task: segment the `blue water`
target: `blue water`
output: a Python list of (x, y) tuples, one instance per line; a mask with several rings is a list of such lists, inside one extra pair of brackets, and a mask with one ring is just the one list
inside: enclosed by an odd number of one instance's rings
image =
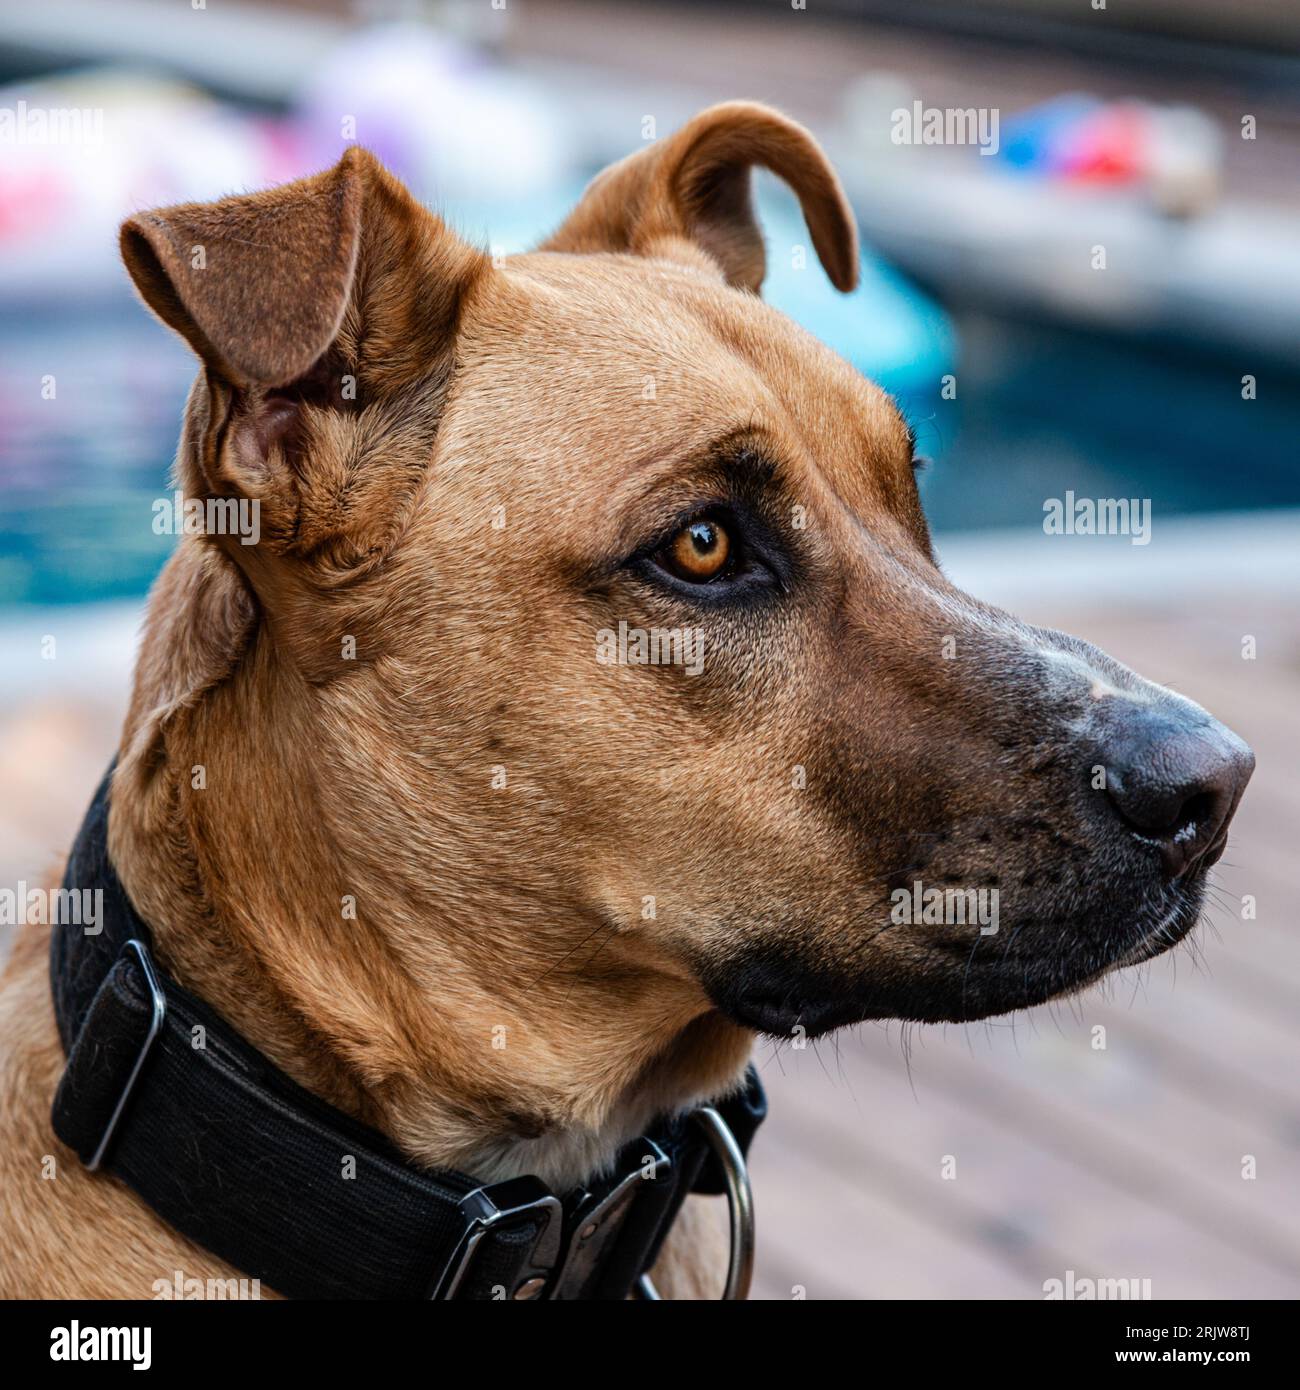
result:
[[(1077, 498), (1150, 498), (1153, 517), (1300, 506), (1297, 441), (1300, 437), (1300, 379), (1265, 360), (1216, 355), (1208, 345), (1143, 342), (1053, 326), (983, 320), (955, 324), (960, 343), (957, 398), (948, 402), (931, 389), (905, 402), (918, 432), (918, 450), (935, 460), (921, 475), (922, 498), (935, 531), (1042, 524), (1044, 500), (1073, 490)], [(1256, 400), (1243, 400), (1241, 378), (1246, 372), (1256, 375)]]
[[(167, 493), (167, 476), (175, 449), (181, 410), (194, 370), (192, 356), (138, 306), (127, 299), (94, 311), (50, 310), (5, 313), (0, 333), (0, 603), (63, 603), (143, 594), (169, 552), (174, 538), (153, 534), (152, 502)], [(42, 399), (42, 381), (53, 375), (55, 399)]]

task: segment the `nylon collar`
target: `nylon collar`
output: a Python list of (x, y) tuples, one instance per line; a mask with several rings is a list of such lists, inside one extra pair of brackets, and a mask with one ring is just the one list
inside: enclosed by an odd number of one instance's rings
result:
[[(153, 959), (150, 930), (131, 904), (109, 860), (107, 845), (110, 767), (86, 815), (67, 864), (65, 890), (102, 890), (102, 911), (94, 930), (66, 922), (52, 928), (50, 970), (56, 1018), (68, 1061), (52, 1107), (54, 1130), (88, 1167), (112, 1172), (173, 1228), (270, 1289), (293, 1298), (622, 1299), (639, 1288), (688, 1193), (733, 1191), (733, 1288), (736, 1281), (734, 1181), (709, 1146), (708, 1128), (671, 1116), (625, 1147), (609, 1174), (567, 1193), (555, 1194), (534, 1176), (484, 1186), (459, 1171), (417, 1169), (383, 1137), (303, 1089), (240, 1036), (211, 1006), (176, 984)], [(743, 1176), (743, 1154), (767, 1109), (762, 1087), (751, 1067), (743, 1092), (718, 1106)]]

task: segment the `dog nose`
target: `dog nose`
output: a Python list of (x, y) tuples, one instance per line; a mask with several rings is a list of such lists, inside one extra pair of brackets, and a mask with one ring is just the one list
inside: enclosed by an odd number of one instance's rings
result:
[(1201, 862), (1206, 868), (1221, 856), (1231, 818), (1254, 769), (1255, 759), (1249, 747), (1226, 727), (1201, 712), (1184, 715), (1182, 711), (1135, 704), (1111, 715), (1104, 751), (1107, 799), (1123, 823), (1138, 837), (1159, 847), (1165, 876), (1173, 880)]

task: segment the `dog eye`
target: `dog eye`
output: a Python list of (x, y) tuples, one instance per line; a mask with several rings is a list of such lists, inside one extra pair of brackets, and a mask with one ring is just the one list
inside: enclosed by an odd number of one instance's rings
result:
[(657, 557), (662, 565), (678, 578), (690, 583), (703, 584), (717, 578), (726, 571), (732, 552), (731, 540), (726, 530), (715, 520), (702, 518), (693, 521), (681, 528)]

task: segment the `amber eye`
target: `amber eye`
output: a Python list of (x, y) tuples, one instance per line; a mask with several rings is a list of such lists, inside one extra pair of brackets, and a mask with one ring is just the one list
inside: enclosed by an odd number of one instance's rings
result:
[(726, 531), (715, 521), (702, 519), (690, 523), (680, 530), (665, 549), (664, 558), (669, 568), (679, 577), (690, 582), (703, 583), (717, 577), (726, 567), (731, 549), (730, 541)]

